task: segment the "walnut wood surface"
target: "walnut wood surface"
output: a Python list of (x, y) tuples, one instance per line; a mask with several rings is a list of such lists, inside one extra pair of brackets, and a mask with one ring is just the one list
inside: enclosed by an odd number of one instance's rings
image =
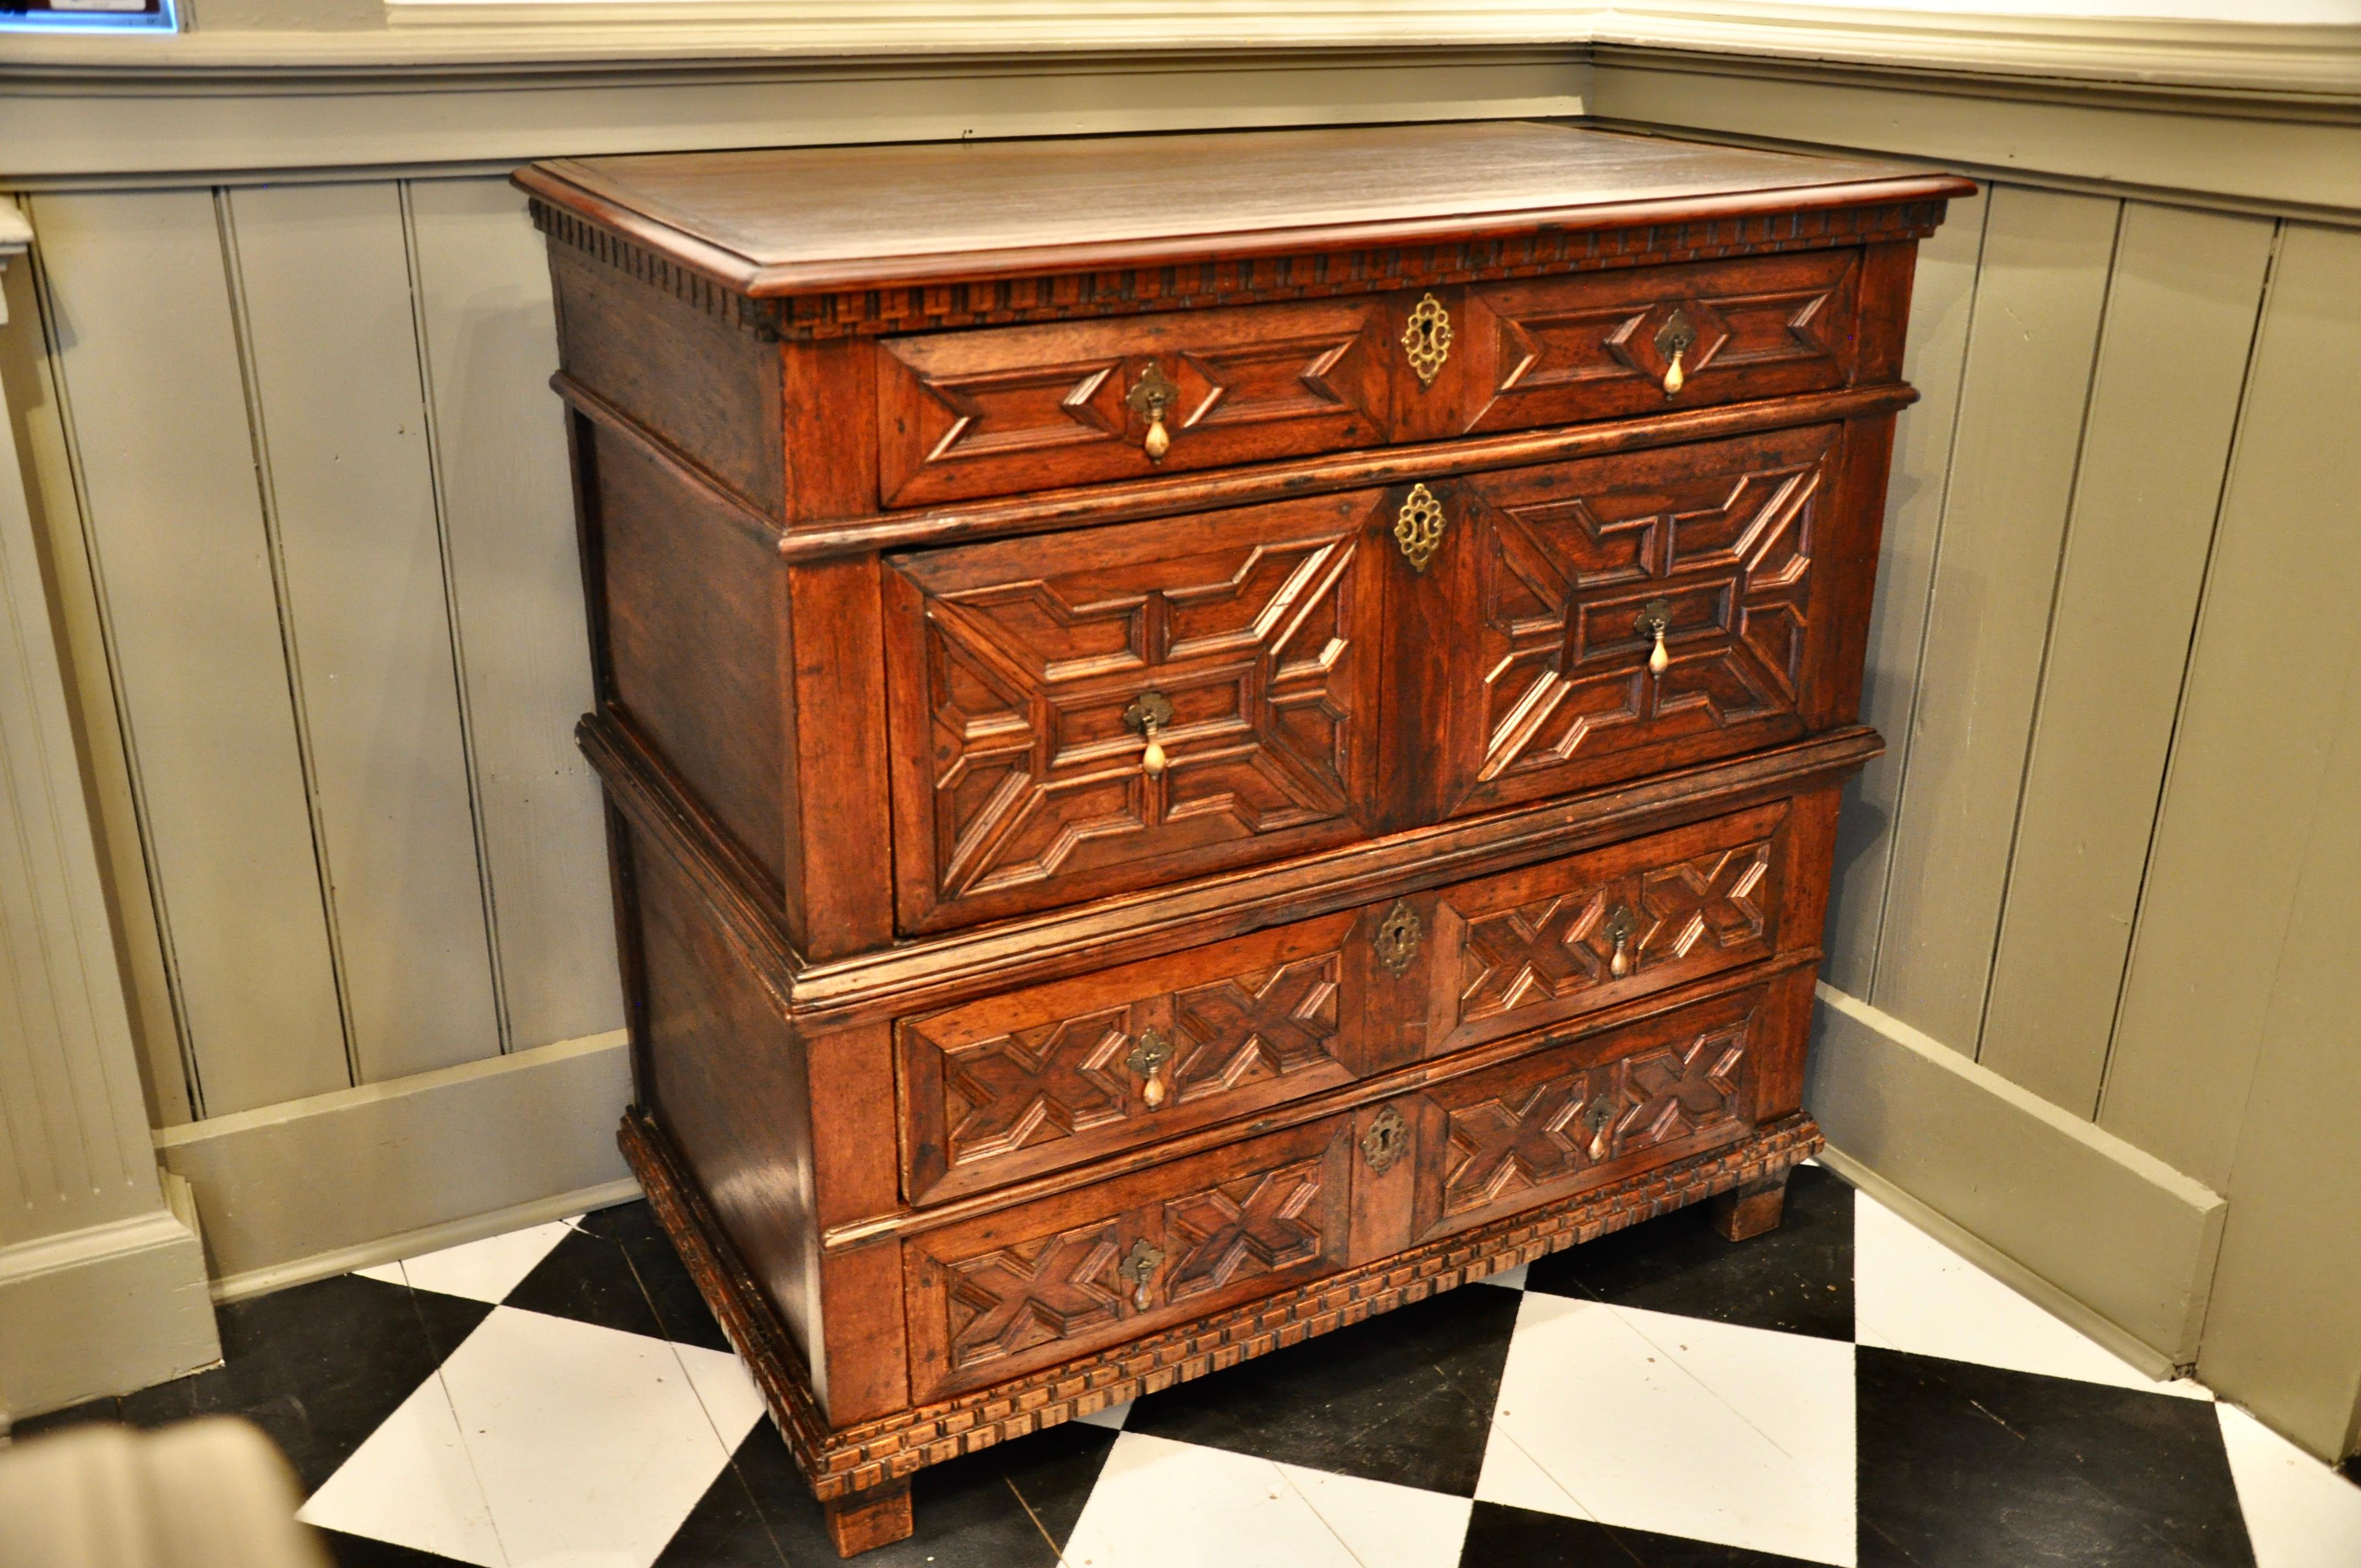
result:
[(652, 249), (757, 298), (807, 290), (993, 276), (1088, 262), (1109, 265), (1336, 244), (1341, 238), (1399, 244), (1489, 234), (1510, 221), (1564, 227), (1629, 226), (1664, 216), (1753, 215), (1968, 194), (1969, 182), (1878, 161), (1810, 158), (1520, 121), (1246, 133), (826, 148), (558, 159), (524, 170), (519, 182), (541, 199), (609, 225)]
[(1522, 123), (569, 160), (521, 174), (550, 244), (598, 705), (577, 731), (606, 788), (637, 1098), (624, 1146), (851, 1552), (906, 1536), (913, 1469), (1298, 1340), (1648, 1214), (1717, 1194), (1726, 1234), (1774, 1224), (1784, 1171), (1818, 1145), (1799, 1108), (1840, 781), (1882, 747), (1857, 715), (1916, 246), (1967, 182), (1905, 170)]

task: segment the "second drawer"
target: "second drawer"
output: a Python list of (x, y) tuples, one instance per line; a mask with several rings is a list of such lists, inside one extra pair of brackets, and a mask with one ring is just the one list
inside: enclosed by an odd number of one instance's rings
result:
[(1621, 844), (900, 1020), (895, 1028), (906, 1196), (924, 1203), (1060, 1169), (1305, 1096), (1379, 1071), (1533, 1029), (1761, 959), (1817, 936), (1817, 912), (1785, 908), (1813, 880), (1798, 874), (1797, 857), (1825, 854), (1835, 795), (1823, 791), (1642, 837)]

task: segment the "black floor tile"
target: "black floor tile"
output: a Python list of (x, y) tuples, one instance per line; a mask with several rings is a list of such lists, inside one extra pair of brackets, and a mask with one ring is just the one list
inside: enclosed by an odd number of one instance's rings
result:
[(315, 1532), (325, 1544), (331, 1561), (339, 1568), (467, 1568), (461, 1561), (404, 1546), (333, 1530), (320, 1530)]
[(2357, 1486), (2361, 1486), (2361, 1453), (2356, 1453), (2345, 1459), (2337, 1468), (2340, 1474)]
[(1136, 1402), (1126, 1430), (1336, 1473), (1463, 1496), (1473, 1496), (1521, 1295), (1514, 1290), (1470, 1284)]
[[(857, 1561), (870, 1568), (1054, 1568), (1117, 1434), (1085, 1423), (1071, 1422), (918, 1472), (913, 1488), (915, 1534), (910, 1540), (865, 1552)], [(658, 1568), (772, 1568), (836, 1562), (821, 1515), (774, 1429), (765, 1420), (742, 1442), (731, 1467), (714, 1484), (658, 1560)]]
[(118, 1398), (109, 1397), (86, 1402), (38, 1416), (19, 1418), (10, 1427), (10, 1435), (13, 1441), (26, 1441), (79, 1425), (124, 1421)]
[(1479, 1501), (1475, 1503), (1460, 1561), (1461, 1568), (1810, 1568), (1803, 1560), (1730, 1546), (1668, 1536)]
[(1696, 1205), (1539, 1260), (1527, 1271), (1528, 1288), (1760, 1328), (1847, 1341), (1854, 1335), (1852, 1190), (1823, 1168), (1800, 1167), (1790, 1179), (1781, 1228), (1742, 1243), (1730, 1244), (1710, 1229), (1705, 1205)]
[(2024, 1568), (2031, 1563), (2067, 1568), (2254, 1568), (2214, 1409), (2207, 1402), (1863, 1347), (1856, 1352), (1861, 1568)]
[(241, 1415), (257, 1422), (288, 1457), (306, 1494), (318, 1488), (354, 1450), (423, 1382), (491, 1309), (484, 1304), (346, 1275), (223, 1306), (217, 1311), (225, 1364), (122, 1398), (123, 1420), (144, 1428), (209, 1414)]
[(729, 1344), (644, 1201), (638, 1201), (588, 1214), (504, 1299), (504, 1305), (570, 1318), (623, 1331), (727, 1352)]

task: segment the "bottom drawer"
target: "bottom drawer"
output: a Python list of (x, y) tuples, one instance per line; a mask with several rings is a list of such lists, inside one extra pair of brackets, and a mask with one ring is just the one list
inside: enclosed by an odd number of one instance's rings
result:
[(1343, 1114), (921, 1234), (905, 1244), (904, 1264), (912, 1398), (920, 1402), (1087, 1354), (1164, 1326), (1332, 1273), (1348, 1263), (1352, 1116)]
[(1520, 1053), (1359, 1108), (910, 1236), (903, 1253), (912, 1398), (920, 1402), (1020, 1376), (1259, 1297), (1309, 1285), (1323, 1276), (1729, 1144), (1795, 1108), (1813, 971), (1800, 967), (1614, 1028), (1533, 1036)]

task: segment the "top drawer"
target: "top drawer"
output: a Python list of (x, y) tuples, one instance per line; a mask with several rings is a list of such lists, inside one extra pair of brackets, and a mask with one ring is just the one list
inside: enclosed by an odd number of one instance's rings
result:
[(1240, 464), (1381, 444), (1389, 424), (1389, 372), (1378, 334), (1381, 301), (1367, 297), (934, 334), (881, 340), (878, 366), (880, 494), (885, 505), (902, 506), (1137, 477), (1154, 472)]
[(1850, 384), (1858, 366), (1860, 250), (1836, 249), (1356, 297), (881, 338), (878, 361), (879, 480), (883, 504), (899, 507), (1082, 485), (1471, 433), (1535, 427), (1828, 389)]

